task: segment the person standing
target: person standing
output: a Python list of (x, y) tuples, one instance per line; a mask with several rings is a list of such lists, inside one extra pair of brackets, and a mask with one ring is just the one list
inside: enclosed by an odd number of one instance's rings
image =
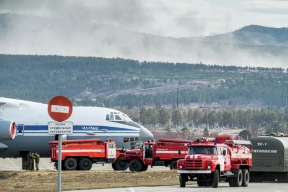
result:
[(35, 163), (36, 171), (39, 171), (40, 155), (36, 152), (34, 155), (35, 157)]
[(34, 160), (35, 158), (34, 153), (30, 152), (29, 157), (29, 169), (30, 171), (34, 171)]

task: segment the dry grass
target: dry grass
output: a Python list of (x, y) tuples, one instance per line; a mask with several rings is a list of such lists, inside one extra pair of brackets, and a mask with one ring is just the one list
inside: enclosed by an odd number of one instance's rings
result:
[[(138, 172), (131, 172), (127, 171), (123, 172), (105, 172), (89, 171), (85, 172), (81, 171), (63, 171), (61, 177), (62, 183), (61, 190), (77, 190), (92, 189), (111, 188), (124, 187), (147, 186), (157, 186), (178, 185), (179, 183), (178, 177), (176, 171), (160, 171)], [(9, 192), (10, 191), (16, 192), (25, 191), (34, 192), (45, 191), (50, 192), (57, 191), (57, 182), (58, 172), (54, 171), (26, 172), (20, 171), (5, 171), (0, 173), (0, 181), (1, 191)]]

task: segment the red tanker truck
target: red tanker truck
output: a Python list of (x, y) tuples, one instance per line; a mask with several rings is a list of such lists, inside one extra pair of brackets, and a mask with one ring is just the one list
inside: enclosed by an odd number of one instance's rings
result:
[(213, 188), (217, 188), (219, 182), (223, 180), (228, 181), (230, 187), (241, 187), (239, 186), (247, 187), (249, 183), (249, 175), (250, 169), (252, 165), (251, 142), (243, 140), (233, 140), (228, 136), (216, 136), (216, 138), (207, 138), (203, 137), (192, 142), (188, 147), (188, 153), (184, 159), (178, 160), (177, 165), (177, 172), (179, 173), (179, 177), (180, 187), (185, 187), (187, 181), (192, 180), (190, 181), (197, 180), (198, 186), (212, 186)]
[(165, 139), (159, 139), (156, 143), (154, 140), (145, 142), (141, 149), (128, 150), (124, 153), (119, 155), (114, 164), (112, 168), (119, 167), (115, 170), (124, 170), (120, 167), (127, 167), (129, 163), (129, 171), (146, 171), (149, 165), (154, 166), (158, 164), (159, 162), (163, 162), (166, 167), (170, 165), (170, 169), (177, 169), (177, 160), (184, 158), (188, 150), (188, 146), (191, 141), (189, 140)]

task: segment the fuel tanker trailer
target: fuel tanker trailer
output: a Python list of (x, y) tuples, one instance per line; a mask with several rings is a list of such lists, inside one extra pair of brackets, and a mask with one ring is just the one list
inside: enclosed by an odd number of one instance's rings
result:
[(250, 171), (250, 182), (276, 181), (279, 182), (288, 182), (288, 137), (280, 136), (258, 136), (260, 137), (251, 138), (251, 142), (253, 147), (252, 154), (253, 160), (253, 166)]

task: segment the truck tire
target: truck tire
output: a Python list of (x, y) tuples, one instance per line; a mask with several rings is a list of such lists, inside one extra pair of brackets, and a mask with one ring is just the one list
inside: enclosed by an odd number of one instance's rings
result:
[(239, 170), (237, 170), (236, 173), (236, 177), (232, 178), (235, 180), (233, 182), (235, 187), (240, 187), (242, 185), (243, 177), (241, 169)]
[(186, 174), (182, 174), (180, 172), (179, 176), (179, 179), (180, 187), (185, 187), (186, 185), (186, 181), (188, 180), (188, 176)]
[(136, 159), (132, 160), (129, 164), (129, 169), (130, 171), (134, 171), (139, 172), (143, 170), (143, 167), (142, 162)]
[(177, 169), (177, 160), (173, 160), (172, 162), (171, 160), (170, 166), (170, 170)]
[(234, 184), (234, 177), (229, 177), (228, 180), (230, 188), (231, 187), (235, 187)]
[(204, 186), (204, 185), (203, 181), (198, 181), (197, 179), (197, 185), (200, 187)]
[(147, 171), (148, 167), (148, 165), (144, 165), (142, 171)]
[(71, 157), (70, 157), (66, 159), (63, 164), (63, 168), (67, 170), (75, 170), (77, 167), (77, 163), (76, 159), (75, 159)]
[(246, 169), (242, 169), (242, 173), (243, 177), (242, 185), (240, 186), (247, 187), (248, 187), (250, 178), (249, 175), (249, 171)]
[(115, 163), (113, 163), (112, 164), (112, 168), (113, 166), (113, 164), (114, 164), (115, 169), (113, 168), (114, 170), (121, 170), (123, 171), (127, 169), (129, 165), (127, 162), (125, 162), (123, 157), (119, 158), (115, 161)]
[(90, 159), (88, 158), (83, 158), (79, 161), (79, 165), (78, 165), (80, 170), (90, 170), (92, 167), (92, 163)]
[(218, 187), (219, 179), (219, 173), (218, 169), (215, 169), (215, 171), (213, 173), (212, 188), (217, 188)]

